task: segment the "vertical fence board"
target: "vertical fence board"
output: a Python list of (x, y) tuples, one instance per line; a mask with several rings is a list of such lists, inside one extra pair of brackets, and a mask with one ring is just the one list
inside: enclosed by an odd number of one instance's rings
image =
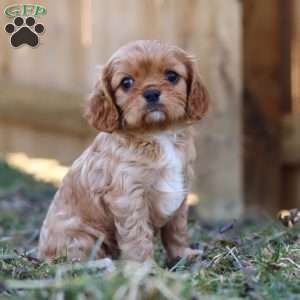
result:
[(280, 44), (281, 40), (281, 25), (280, 0), (244, 0), (244, 32), (243, 39), (244, 47), (243, 51), (244, 55), (243, 66), (244, 64), (244, 134), (245, 138), (244, 147), (245, 170), (244, 177), (244, 187), (246, 202), (249, 206), (258, 206), (273, 211), (277, 209), (279, 205), (280, 189), (280, 166), (281, 162), (280, 151), (280, 127), (282, 92), (283, 85), (281, 81), (282, 48)]
[[(214, 216), (219, 219), (239, 216), (243, 208), (241, 184), (241, 128), (240, 124), (241, 58), (241, 3), (237, 0), (130, 0), (126, 1), (116, 0), (108, 1), (104, 0), (94, 1), (86, 0), (92, 7), (90, 24), (81, 22), (87, 20), (82, 9), (83, 1), (38, 1), (47, 7), (49, 13), (39, 20), (45, 24), (47, 31), (42, 38), (44, 44), (35, 50), (27, 47), (18, 50), (10, 49), (12, 63), (10, 67), (11, 79), (23, 83), (59, 89), (88, 91), (95, 76), (95, 65), (104, 63), (111, 54), (123, 44), (136, 39), (159, 39), (182, 47), (194, 54), (197, 60), (201, 74), (210, 92), (212, 101), (209, 116), (197, 126), (197, 143), (198, 159), (195, 167), (196, 173), (192, 191), (200, 196), (201, 204), (200, 214), (204, 216)], [(82, 30), (88, 30), (91, 25), (91, 47), (82, 44)]]

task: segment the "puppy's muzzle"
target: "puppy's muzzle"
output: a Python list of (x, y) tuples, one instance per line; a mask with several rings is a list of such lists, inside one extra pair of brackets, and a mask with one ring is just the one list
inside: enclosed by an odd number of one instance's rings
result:
[(147, 89), (143, 92), (143, 96), (148, 104), (154, 104), (158, 102), (160, 97), (161, 92), (159, 91), (161, 90), (155, 89)]

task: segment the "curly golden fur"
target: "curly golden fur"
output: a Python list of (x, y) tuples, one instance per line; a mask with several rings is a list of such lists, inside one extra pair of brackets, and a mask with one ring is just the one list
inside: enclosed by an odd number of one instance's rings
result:
[(47, 214), (41, 230), (38, 255), (42, 258), (52, 258), (62, 255), (77, 259), (86, 259), (98, 244), (97, 259), (108, 256), (140, 261), (151, 259), (153, 254), (153, 239), (156, 233), (160, 233), (165, 248), (170, 259), (192, 254), (187, 245), (187, 209), (185, 201), (188, 191), (189, 179), (192, 175), (192, 162), (195, 158), (195, 152), (191, 125), (202, 118), (208, 107), (208, 97), (192, 57), (178, 47), (167, 45), (158, 41), (136, 41), (119, 49), (102, 68), (96, 85), (86, 104), (85, 115), (89, 123), (100, 132), (94, 141), (73, 164), (56, 194)]

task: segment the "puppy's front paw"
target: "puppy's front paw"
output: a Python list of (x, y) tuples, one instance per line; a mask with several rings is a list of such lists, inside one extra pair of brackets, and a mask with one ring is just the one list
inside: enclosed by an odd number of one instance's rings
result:
[(168, 264), (170, 266), (174, 265), (175, 264), (179, 261), (183, 259), (187, 261), (190, 261), (194, 259), (195, 258), (200, 257), (203, 253), (203, 251), (199, 249), (185, 248), (183, 248), (179, 253), (178, 251), (176, 256), (169, 257)]
[(203, 253), (203, 251), (198, 249), (186, 248), (180, 253), (182, 253), (181, 255), (176, 257), (177, 258), (170, 259), (167, 262), (167, 267), (174, 271), (177, 270), (178, 266), (179, 265), (187, 263), (189, 263), (194, 259), (200, 257)]
[(191, 260), (197, 257), (200, 257), (203, 253), (203, 251), (199, 249), (185, 248), (183, 257), (187, 258), (187, 260)]

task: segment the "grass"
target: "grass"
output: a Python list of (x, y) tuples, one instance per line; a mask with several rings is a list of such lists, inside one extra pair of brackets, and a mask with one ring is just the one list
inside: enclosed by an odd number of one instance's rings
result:
[(203, 255), (191, 262), (181, 260), (174, 262), (172, 266), (167, 266), (162, 246), (157, 242), (155, 253), (157, 264), (140, 264), (117, 261), (109, 269), (100, 261), (92, 261), (85, 263), (71, 263), (62, 258), (54, 264), (48, 264), (35, 259), (35, 253), (39, 227), (56, 188), (48, 184), (36, 181), (31, 177), (21, 173), (0, 161), (0, 299), (100, 299), (241, 299), (300, 299), (300, 224), (288, 229), (275, 220), (267, 216), (220, 224), (204, 224), (198, 221), (191, 222), (189, 234), (192, 246), (203, 248)]

